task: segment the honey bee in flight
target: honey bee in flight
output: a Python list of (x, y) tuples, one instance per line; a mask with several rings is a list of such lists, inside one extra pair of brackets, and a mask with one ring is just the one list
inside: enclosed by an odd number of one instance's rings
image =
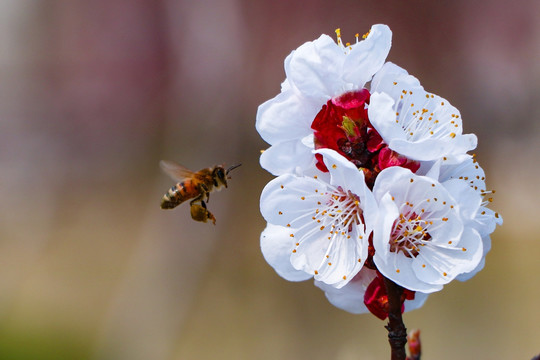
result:
[(213, 214), (207, 209), (206, 204), (209, 200), (210, 191), (219, 190), (227, 186), (228, 173), (242, 164), (232, 166), (227, 169), (219, 165), (194, 172), (175, 162), (162, 160), (160, 164), (163, 171), (175, 180), (180, 182), (171, 187), (161, 200), (161, 209), (172, 209), (184, 202), (191, 199), (190, 206), (191, 216), (195, 221), (206, 222), (210, 220), (215, 224), (216, 220)]

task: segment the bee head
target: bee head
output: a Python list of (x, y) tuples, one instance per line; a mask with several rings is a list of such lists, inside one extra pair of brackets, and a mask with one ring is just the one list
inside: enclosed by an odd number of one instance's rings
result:
[(230, 171), (240, 166), (242, 164), (239, 164), (237, 165), (232, 166), (225, 170), (226, 169), (222, 166), (216, 166), (213, 172), (214, 181), (216, 187), (223, 186), (227, 187), (227, 179), (231, 179), (228, 175)]

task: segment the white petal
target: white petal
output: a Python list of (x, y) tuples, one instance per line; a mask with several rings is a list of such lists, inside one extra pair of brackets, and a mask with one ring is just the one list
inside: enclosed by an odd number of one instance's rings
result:
[(404, 303), (404, 312), (406, 312), (414, 310), (419, 308), (422, 307), (425, 302), (426, 301), (429, 294), (424, 293), (420, 292), (416, 291), (418, 292), (415, 292), (415, 298), (412, 300), (406, 300)]
[(260, 243), (262, 252), (265, 259), (275, 270), (278, 274), (287, 280), (292, 281), (301, 281), (306, 280), (312, 277), (312, 275), (295, 269), (290, 262), (290, 256), (294, 247), (294, 240), (290, 238), (288, 229), (283, 227), (270, 224), (268, 224), (266, 228), (261, 234)]
[(444, 182), (443, 186), (449, 191), (452, 196), (456, 200), (459, 205), (460, 209), (460, 213), (464, 220), (468, 222), (473, 220), (478, 212), (479, 209), (482, 202), (482, 199), (479, 193), (469, 186), (465, 181), (458, 179), (452, 179)]
[(292, 223), (296, 219), (312, 212), (318, 205), (317, 203), (322, 196), (320, 194), (326, 190), (325, 184), (312, 178), (306, 177), (300, 177), (289, 174), (284, 174), (270, 181), (263, 190), (260, 201), (260, 209), (263, 216), (267, 222), (278, 225), (285, 226)]
[(362, 267), (367, 257), (368, 246), (367, 237), (359, 226), (353, 225), (352, 231), (344, 233), (339, 233), (330, 226), (325, 226), (314, 222), (311, 217), (305, 217), (294, 222), (298, 229), (292, 229), (293, 236), (299, 243), (295, 252), (291, 256), (291, 262), (296, 269), (315, 274), (315, 279), (332, 285), (337, 288), (344, 286), (355, 276)]
[[(280, 88), (282, 93), (284, 92), (291, 91), (291, 87), (289, 82), (286, 78), (281, 84)], [(285, 61), (287, 61), (287, 57)]]
[(346, 285), (339, 289), (335, 287), (319, 281), (315, 281), (315, 285), (324, 291), (327, 298), (331, 304), (339, 308), (354, 314), (366, 313), (370, 312), (364, 304), (364, 295), (367, 288), (371, 282), (376, 276), (376, 272), (365, 267)]
[(499, 214), (488, 208), (484, 206), (481, 206), (476, 216), (475, 221), (476, 225), (475, 227), (479, 232), (483, 236), (491, 234), (495, 229), (496, 225), (502, 225), (503, 219)]
[[(462, 238), (464, 229), (463, 219), (459, 216), (459, 212), (455, 206), (456, 211), (446, 212), (443, 216), (441, 211), (435, 213), (434, 217), (439, 219), (433, 219), (435, 226), (429, 229), (428, 231), (431, 236), (430, 243), (443, 248), (453, 248), (458, 245), (459, 245)], [(448, 220), (444, 221), (441, 220), (445, 215)]]
[(333, 39), (326, 35), (322, 35), (317, 40), (305, 43), (292, 53), (290, 59), (285, 65), (285, 69), (287, 77), (293, 89), (303, 96), (320, 102), (321, 106), (330, 98), (343, 92), (345, 83), (341, 80), (343, 64), (346, 56), (340, 47), (335, 43)]
[(491, 239), (489, 235), (487, 235), (482, 237), (482, 241), (483, 253), (482, 258), (479, 264), (472, 271), (458, 275), (456, 279), (460, 281), (466, 281), (472, 278), (473, 277), (480, 271), (484, 268), (485, 264), (485, 258), (487, 254), (490, 250), (491, 248)]
[(383, 137), (383, 139), (387, 144), (391, 141), (400, 139), (405, 140), (405, 135), (400, 125), (396, 121), (396, 112), (394, 109), (394, 99), (387, 94), (375, 92), (371, 94), (370, 100), (370, 104), (368, 108), (368, 116), (372, 125)]
[(454, 163), (443, 162), (441, 161), (439, 181), (443, 183), (444, 182), (451, 179), (459, 179), (464, 181), (471, 186), (479, 191), (483, 191), (486, 189), (485, 182), (485, 173), (476, 160), (472, 156), (468, 155), (462, 161)]
[(387, 192), (381, 195), (379, 199), (379, 210), (375, 227), (373, 234), (373, 241), (376, 251), (375, 256), (382, 265), (377, 264), (377, 267), (385, 265), (391, 257), (389, 240), (394, 222), (399, 217), (399, 210), (392, 198), (391, 194)]
[(483, 257), (480, 262), (475, 269), (470, 272), (466, 273), (463, 273), (457, 276), (456, 279), (463, 282), (466, 281), (470, 280), (473, 277), (480, 271), (484, 268), (485, 264), (485, 257)]
[(399, 98), (402, 90), (393, 83), (398, 82), (405, 85), (410, 88), (412, 88), (420, 86), (420, 81), (413, 76), (408, 74), (406, 70), (390, 62), (386, 62), (383, 66), (375, 75), (371, 83), (371, 93), (377, 92), (386, 93), (395, 99)]
[(433, 139), (425, 139), (412, 142), (408, 140), (398, 139), (389, 140), (388, 144), (389, 148), (411, 159), (421, 161), (427, 161), (439, 159), (445, 156), (450, 156), (457, 152), (462, 152), (464, 153), (476, 147), (476, 136), (472, 134), (467, 134), (459, 137), (459, 139), (453, 142), (449, 140)]
[(310, 102), (300, 98), (291, 90), (280, 92), (280, 94), (260, 105), (257, 112), (256, 121), (256, 129), (264, 140), (270, 144), (274, 144), (280, 142), (289, 140), (302, 138), (312, 133), (311, 124), (317, 114), (320, 110), (320, 106), (312, 106)]
[[(303, 239), (302, 243), (296, 248), (297, 252), (291, 256), (291, 263), (296, 269), (305, 271), (305, 272), (313, 274), (319, 269), (331, 244), (326, 238), (326, 234), (319, 233), (315, 233), (308, 237), (306, 237), (305, 229), (301, 229), (305, 231), (297, 231), (293, 234), (296, 239)], [(312, 227), (308, 230), (314, 230)]]
[(377, 249), (374, 258), (375, 263), (378, 269), (383, 275), (397, 284), (407, 289), (414, 291), (419, 291), (425, 293), (431, 293), (442, 289), (442, 285), (438, 284), (431, 284), (419, 280), (413, 270), (412, 265), (413, 259), (406, 257), (402, 252), (392, 253), (386, 264), (377, 254), (378, 250)]
[(429, 161), (421, 162), (421, 166), (420, 167), (416, 172), (417, 175), (420, 175), (428, 177), (438, 181), (441, 182), (439, 175), (440, 175), (440, 171), (442, 160), (438, 160), (440, 161)]
[(314, 152), (323, 155), (323, 160), (331, 175), (331, 184), (335, 186), (340, 186), (344, 189), (346, 189), (359, 196), (363, 196), (369, 190), (365, 184), (364, 173), (360, 170), (351, 162), (334, 150), (330, 149), (319, 149)]
[(260, 163), (263, 168), (276, 176), (287, 173), (302, 174), (309, 171), (313, 172), (316, 163), (315, 158), (312, 152), (313, 148), (306, 146), (302, 139), (297, 139), (280, 142), (273, 145), (262, 153), (260, 159)]
[(413, 266), (414, 271), (418, 279), (427, 283), (434, 284), (446, 284), (460, 274), (474, 270), (478, 265), (482, 257), (482, 241), (478, 233), (474, 229), (467, 227), (463, 233), (463, 236), (459, 243), (459, 247), (450, 248), (446, 247), (426, 247), (422, 249), (419, 256), (414, 259)]
[(369, 81), (376, 72), (381, 69), (390, 50), (392, 34), (388, 26), (379, 24), (372, 27), (366, 39), (352, 46), (352, 48), (345, 59), (343, 74), (345, 81), (352, 83), (357, 88), (363, 87), (365, 83)]
[[(387, 193), (392, 192), (392, 195), (406, 195), (405, 190), (411, 185), (410, 179), (420, 179), (422, 178), (414, 174), (408, 169), (396, 166), (387, 168), (380, 172), (376, 179), (373, 191), (375, 197), (378, 201)], [(427, 178), (419, 181), (429, 181)]]
[(436, 181), (428, 177), (415, 175), (408, 169), (396, 166), (387, 168), (380, 172), (375, 182), (373, 192), (378, 202), (387, 193), (391, 193), (398, 207), (407, 202), (414, 204), (423, 204), (422, 208), (429, 208), (432, 213), (437, 212), (437, 214), (444, 216), (455, 216), (447, 213), (451, 209), (450, 205), (456, 206), (456, 201), (446, 189), (446, 188)]

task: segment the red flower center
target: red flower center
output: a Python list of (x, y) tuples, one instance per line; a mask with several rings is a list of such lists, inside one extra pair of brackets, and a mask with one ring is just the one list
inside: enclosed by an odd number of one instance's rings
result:
[[(364, 295), (364, 303), (370, 312), (382, 320), (385, 320), (388, 316), (389, 305), (387, 292), (382, 275), (378, 271), (376, 276), (368, 286)], [(400, 300), (402, 305), (401, 308), (401, 312), (404, 313), (404, 304), (405, 300), (414, 300), (415, 296), (415, 292), (407, 289), (404, 289)]]
[[(326, 148), (333, 149), (345, 157), (359, 168), (364, 171), (367, 185), (372, 188), (376, 176), (382, 169), (392, 166), (400, 166), (408, 168), (415, 172), (419, 167), (419, 163), (408, 159), (396, 153), (388, 148), (377, 131), (373, 127), (369, 121), (367, 107), (369, 103), (370, 94), (367, 88), (355, 91), (351, 91), (330, 100), (325, 104), (316, 116), (311, 126), (314, 131), (314, 139), (315, 149)], [(317, 166), (321, 171), (328, 171), (320, 154), (316, 154)]]

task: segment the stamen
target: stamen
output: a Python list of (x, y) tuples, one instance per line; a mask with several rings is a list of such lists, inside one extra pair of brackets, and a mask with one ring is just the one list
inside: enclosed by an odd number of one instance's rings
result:
[[(327, 256), (333, 252), (333, 248), (341, 245), (343, 240), (350, 241), (352, 228), (353, 225), (363, 224), (362, 210), (360, 207), (360, 199), (354, 194), (349, 191), (345, 191), (340, 187), (336, 188), (328, 184), (326, 190), (319, 189), (318, 193), (310, 193), (302, 197), (306, 200), (316, 198), (323, 201), (312, 202), (313, 207), (306, 209), (309, 210), (292, 221), (292, 224), (295, 229), (297, 244), (301, 245), (304, 240), (314, 236), (319, 237), (322, 231), (324, 236), (328, 238), (327, 248), (325, 252)], [(304, 223), (299, 227), (294, 224), (306, 218), (311, 219), (311, 221), (301, 221)], [(358, 235), (361, 240), (363, 235)], [(313, 220), (317, 225), (313, 226)], [(292, 233), (290, 237), (295, 237)]]
[(406, 256), (410, 258), (418, 256), (420, 246), (425, 246), (431, 239), (430, 231), (434, 230), (433, 226), (433, 221), (424, 220), (418, 213), (429, 215), (425, 213), (425, 209), (421, 208), (410, 203), (407, 202), (401, 206), (399, 218), (395, 221), (391, 235), (390, 247), (390, 251), (395, 252), (401, 252)]
[[(335, 30), (337, 41), (337, 45), (347, 54), (352, 50), (352, 46), (350, 42), (343, 43), (341, 35), (341, 30), (342, 29), (338, 28)], [(359, 33), (355, 33), (355, 43), (357, 44), (359, 41)], [(366, 39), (366, 38), (369, 34), (369, 32), (362, 36), (362, 39)]]
[(342, 45), (341, 36), (341, 32), (340, 28), (337, 28), (335, 31), (337, 38), (337, 43), (338, 45)]

